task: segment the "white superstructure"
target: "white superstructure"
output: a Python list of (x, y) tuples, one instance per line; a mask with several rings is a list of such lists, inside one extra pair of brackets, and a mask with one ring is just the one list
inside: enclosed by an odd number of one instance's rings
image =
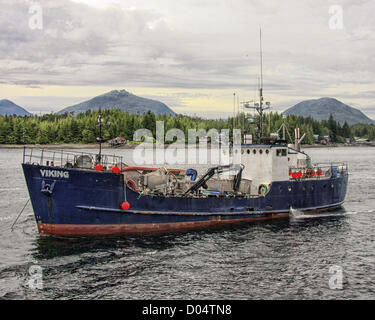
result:
[(305, 169), (308, 164), (308, 157), (305, 153), (295, 150), (284, 145), (275, 144), (271, 145), (253, 144), (255, 145), (242, 145), (241, 150), (241, 163), (244, 167), (242, 174), (242, 179), (249, 180), (252, 182), (252, 194), (257, 194), (261, 185), (264, 184), (268, 186), (274, 181), (286, 181), (290, 179), (289, 171), (292, 169)]

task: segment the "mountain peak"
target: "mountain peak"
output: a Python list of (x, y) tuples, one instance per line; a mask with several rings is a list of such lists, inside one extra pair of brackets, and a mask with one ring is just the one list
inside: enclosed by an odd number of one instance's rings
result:
[(26, 116), (30, 116), (31, 114), (23, 108), (17, 105), (11, 101), (7, 99), (3, 99), (1, 100), (0, 101), (0, 115), (4, 116), (5, 115), (9, 115)]
[(156, 114), (169, 114), (174, 115), (175, 113), (165, 104), (159, 101), (148, 99), (134, 95), (123, 89), (121, 90), (114, 90), (95, 97), (89, 100), (70, 107), (68, 107), (58, 112), (60, 114), (67, 112), (73, 112), (76, 114), (85, 112), (89, 110), (110, 109), (118, 109), (131, 114), (141, 114), (150, 111)]
[(335, 120), (342, 124), (346, 122), (349, 124), (362, 123), (373, 123), (373, 120), (367, 117), (364, 113), (359, 110), (349, 106), (334, 98), (330, 97), (322, 97), (324, 98), (316, 99), (306, 100), (299, 103), (283, 112), (283, 114), (288, 115), (292, 114), (294, 115), (306, 117), (311, 117), (317, 120), (328, 120), (331, 114), (332, 114)]
[(11, 101), (7, 99), (3, 99), (1, 100), (0, 101), (0, 105), (3, 106), (7, 105), (12, 106), (17, 105), (15, 104)]
[(113, 90), (107, 93), (103, 94), (104, 97), (104, 95), (111, 96), (116, 96), (114, 97), (123, 96), (129, 96), (130, 94), (129, 92), (124, 89), (120, 90)]
[(341, 103), (340, 101), (335, 98), (329, 97), (324, 97), (317, 99), (317, 101), (321, 101), (332, 102), (337, 102)]

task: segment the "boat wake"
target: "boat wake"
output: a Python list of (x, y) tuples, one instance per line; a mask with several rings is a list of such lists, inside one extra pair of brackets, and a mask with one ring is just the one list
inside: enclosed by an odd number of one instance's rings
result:
[(295, 218), (299, 218), (305, 216), (305, 214), (301, 211), (297, 209), (295, 209), (291, 207), (290, 206), (289, 212), (291, 217)]
[(331, 217), (344, 216), (358, 213), (356, 212), (345, 212), (341, 211), (337, 212), (315, 213), (304, 213), (304, 212), (294, 208), (290, 207), (289, 213), (290, 211), (290, 217), (293, 219), (307, 219), (316, 218)]

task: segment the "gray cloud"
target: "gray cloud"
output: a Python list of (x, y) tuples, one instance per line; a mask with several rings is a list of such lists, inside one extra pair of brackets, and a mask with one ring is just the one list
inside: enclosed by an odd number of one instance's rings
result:
[[(165, 0), (156, 1), (136, 0), (120, 1), (103, 9), (71, 1), (40, 1), (43, 11), (43, 30), (33, 30), (29, 28), (29, 8), (32, 1), (20, 0), (0, 0), (0, 65), (1, 83), (15, 84), (24, 86), (67, 85), (130, 87), (226, 89), (253, 89), (259, 74), (259, 24), (263, 29), (264, 69), (265, 88), (270, 92), (285, 96), (285, 101), (293, 101), (295, 97), (318, 97), (323, 90), (355, 85), (373, 85), (375, 70), (375, 40), (374, 1), (339, 0), (332, 4), (342, 5), (344, 12), (344, 30), (332, 30), (328, 28), (329, 15), (328, 10), (330, 4), (322, 0), (290, 0), (285, 2), (252, 0), (179, 1)], [(372, 95), (368, 93), (360, 98), (373, 99)], [(355, 100), (357, 92), (347, 92)]]

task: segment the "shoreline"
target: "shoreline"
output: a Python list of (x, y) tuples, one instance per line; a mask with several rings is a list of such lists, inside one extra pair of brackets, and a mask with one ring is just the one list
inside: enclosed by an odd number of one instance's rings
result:
[[(98, 144), (88, 144), (72, 143), (70, 144), (44, 144), (46, 145), (38, 144), (16, 145), (0, 145), (0, 149), (23, 149), (24, 147), (28, 148), (49, 149), (58, 149), (62, 150), (71, 149), (99, 149)], [(109, 149), (113, 150), (118, 149), (133, 149), (137, 146), (135, 145), (128, 145), (117, 147), (110, 147), (109, 144), (102, 144), (102, 149)]]
[[(87, 144), (73, 143), (71, 144), (49, 144), (43, 145), (39, 144), (17, 145), (0, 145), (0, 149), (23, 149), (24, 147), (28, 148), (49, 149), (58, 149), (62, 150), (75, 149), (98, 149), (98, 144)], [(321, 145), (317, 144), (311, 145), (301, 145), (302, 149), (317, 148), (325, 148), (348, 147), (375, 147), (375, 143), (359, 143), (355, 144), (337, 144)], [(112, 147), (107, 143), (102, 144), (102, 149), (108, 150), (129, 149), (134, 149), (139, 145), (135, 144), (127, 144), (122, 146), (116, 147)], [(166, 148), (171, 145), (165, 145), (164, 148)], [(154, 145), (153, 148), (157, 148)]]

